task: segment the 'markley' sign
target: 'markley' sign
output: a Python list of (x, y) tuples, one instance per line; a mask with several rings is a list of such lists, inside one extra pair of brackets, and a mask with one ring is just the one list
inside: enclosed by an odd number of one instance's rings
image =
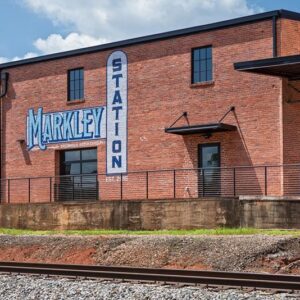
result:
[(36, 114), (33, 109), (29, 109), (27, 119), (27, 146), (29, 151), (36, 146), (42, 150), (46, 150), (47, 144), (107, 138), (107, 174), (127, 173), (127, 57), (125, 53), (121, 51), (115, 51), (109, 57), (107, 63), (107, 107), (103, 106), (58, 112), (44, 113), (42, 108), (38, 108)]
[(43, 113), (43, 108), (39, 108), (36, 114), (35, 114), (33, 109), (29, 109), (27, 119), (27, 145), (29, 150), (36, 146), (43, 150), (47, 149), (47, 144), (52, 143), (68, 142), (73, 141), (104, 138), (106, 137), (105, 124), (105, 107), (93, 107), (95, 108), (90, 108), (50, 113)]

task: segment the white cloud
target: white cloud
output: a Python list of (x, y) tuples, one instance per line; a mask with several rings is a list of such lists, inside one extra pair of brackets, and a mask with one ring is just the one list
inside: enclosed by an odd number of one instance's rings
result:
[(5, 63), (9, 61), (9, 59), (4, 57), (0, 57), (0, 64)]
[(262, 10), (259, 8), (249, 6), (246, 0), (137, 0), (53, 0), (49, 1), (39, 0), (24, 0), (26, 5), (38, 14), (43, 15), (50, 19), (55, 25), (64, 26), (67, 30), (89, 35), (96, 38), (100, 38), (113, 41), (141, 35), (154, 33), (191, 26), (203, 24), (236, 17), (252, 14)]
[(11, 58), (4, 57), (0, 57), (0, 64), (5, 63), (11, 61), (16, 61), (24, 59), (32, 58), (38, 56), (38, 54), (37, 53), (29, 52), (24, 55), (25, 56), (20, 57), (18, 56)]
[[(33, 42), (36, 49), (37, 53), (29, 53), (24, 56), (32, 55), (33, 56), (52, 53), (90, 46), (123, 39), (150, 34), (192, 26), (199, 25), (261, 12), (262, 8), (250, 6), (246, 0), (84, 0), (53, 0), (49, 1), (41, 0), (23, 0), (26, 6), (40, 16), (44, 16), (51, 20), (55, 26), (59, 26), (60, 31), (69, 32), (65, 37), (60, 34), (52, 34), (45, 38), (40, 38)], [(22, 59), (17, 57), (11, 59), (0, 57), (0, 63), (10, 60)]]
[(23, 59), (35, 57), (39, 55), (43, 55), (65, 51), (71, 50), (73, 49), (86, 47), (101, 44), (107, 42), (105, 39), (97, 39), (87, 35), (75, 33), (71, 33), (64, 38), (59, 34), (51, 34), (45, 39), (40, 38), (36, 40), (33, 44), (39, 53), (29, 52), (22, 57), (18, 57), (18, 56), (11, 58), (4, 57), (0, 57), (0, 64), (5, 63), (9, 61), (15, 61)]
[(41, 53), (46, 54), (69, 50), (91, 46), (104, 43), (107, 40), (103, 39), (99, 39), (83, 34), (74, 33), (70, 33), (69, 35), (64, 38), (58, 34), (53, 34), (49, 35), (45, 40), (40, 38), (35, 41), (34, 45)]

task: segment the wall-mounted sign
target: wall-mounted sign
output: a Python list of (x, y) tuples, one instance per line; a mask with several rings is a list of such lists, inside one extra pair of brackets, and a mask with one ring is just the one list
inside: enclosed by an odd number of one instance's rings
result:
[(35, 114), (34, 109), (29, 109), (27, 119), (27, 146), (29, 150), (36, 146), (43, 150), (47, 149), (47, 144), (85, 140), (89, 139), (90, 140), (104, 138), (106, 137), (106, 120), (105, 107), (101, 106), (102, 107), (97, 107), (49, 113), (43, 113), (43, 108), (39, 108)]
[(109, 57), (107, 63), (107, 142), (107, 174), (127, 173), (127, 57), (125, 53), (121, 51), (114, 51)]
[(32, 109), (28, 109), (27, 122), (27, 146), (29, 151), (35, 146), (43, 150), (47, 150), (47, 144), (87, 140), (92, 140), (106, 138), (107, 148), (106, 154), (107, 166), (107, 174), (111, 175), (123, 173), (127, 173), (127, 74), (127, 57), (125, 53), (121, 51), (115, 51), (108, 57), (107, 64), (107, 107), (103, 106), (88, 108), (56, 112), (44, 113), (42, 108), (38, 108), (36, 112)]

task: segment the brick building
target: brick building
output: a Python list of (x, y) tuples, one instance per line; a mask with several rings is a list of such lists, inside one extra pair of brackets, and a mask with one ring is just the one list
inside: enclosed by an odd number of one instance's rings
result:
[(300, 70), (300, 14), (283, 10), (278, 10), (231, 20), (66, 52), (6, 63), (0, 65), (2, 94), (1, 103), (1, 158), (2, 202), (25, 201), (37, 202), (65, 198), (80, 199), (97, 198), (103, 199), (167, 197), (197, 197), (201, 195), (241, 195), (256, 194), (281, 195), (289, 192), (298, 193), (298, 178), (300, 191), (300, 172), (294, 164), (289, 169), (283, 165), (300, 163), (300, 114), (298, 74)]

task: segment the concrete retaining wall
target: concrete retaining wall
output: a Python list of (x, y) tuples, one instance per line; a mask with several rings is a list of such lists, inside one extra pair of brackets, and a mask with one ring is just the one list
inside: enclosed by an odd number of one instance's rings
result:
[(95, 228), (116, 229), (148, 230), (159, 229), (172, 229), (179, 228), (183, 229), (198, 228), (211, 228), (223, 226), (227, 226), (232, 227), (237, 225), (239, 213), (239, 205), (237, 199), (213, 199), (180, 200), (132, 201), (102, 201), (91, 203), (78, 203), (20, 204), (0, 205), (0, 227), (11, 228), (54, 229), (91, 229)]
[(240, 222), (241, 226), (246, 227), (265, 228), (300, 229), (300, 198), (295, 198), (289, 197), (283, 198), (264, 197), (259, 199), (251, 198), (241, 199), (240, 202)]
[(278, 199), (250, 197), (241, 199), (231, 198), (219, 198), (171, 200), (143, 201), (102, 201), (90, 203), (76, 203), (20, 204), (0, 205), (0, 227), (11, 228), (38, 229), (102, 229), (124, 229), (139, 230), (172, 229), (213, 228), (224, 226), (229, 227), (286, 228), (300, 228), (300, 199)]

